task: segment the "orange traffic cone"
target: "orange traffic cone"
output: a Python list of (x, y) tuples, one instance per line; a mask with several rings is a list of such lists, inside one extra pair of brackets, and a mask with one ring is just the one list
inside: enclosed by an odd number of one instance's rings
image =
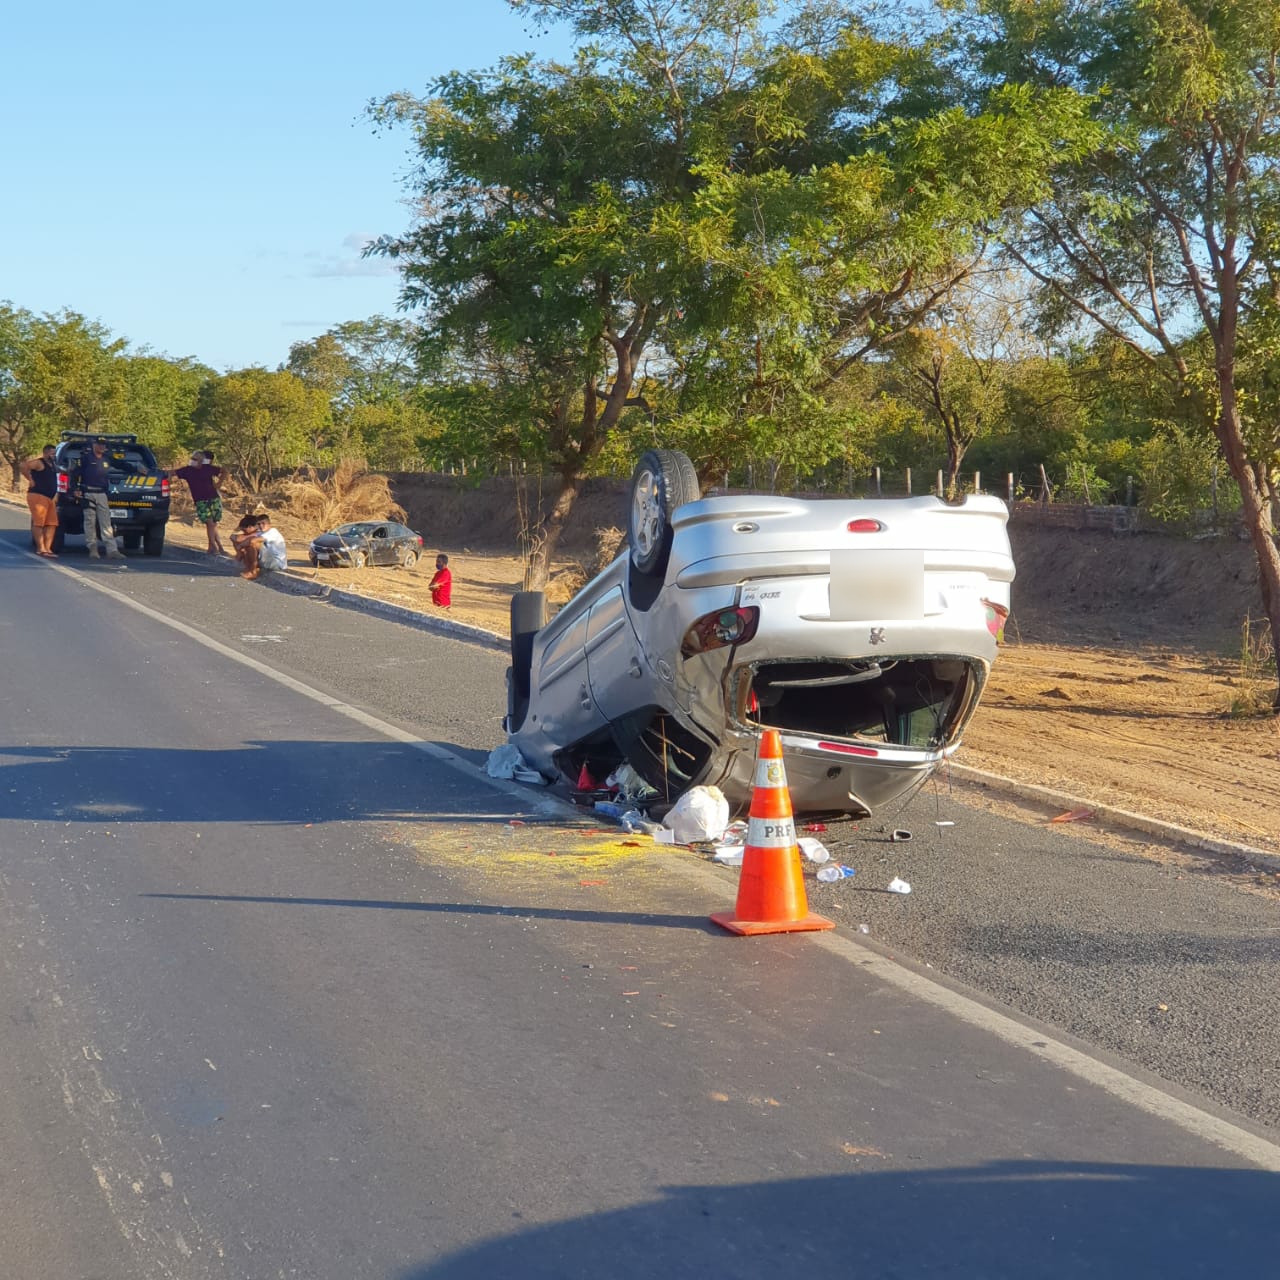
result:
[(783, 765), (780, 735), (776, 729), (765, 730), (759, 747), (749, 822), (735, 911), (711, 914), (710, 920), (735, 933), (746, 935), (834, 929), (834, 921), (809, 913), (791, 803)]

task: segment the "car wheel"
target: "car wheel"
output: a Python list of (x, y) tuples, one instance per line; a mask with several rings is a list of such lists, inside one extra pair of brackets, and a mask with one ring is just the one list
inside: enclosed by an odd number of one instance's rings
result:
[(59, 525), (55, 530), (52, 541), (52, 550), (56, 553), (60, 553), (64, 550), (65, 540), (65, 530)]
[(144, 554), (150, 556), (160, 556), (163, 551), (165, 536), (165, 529), (163, 525), (156, 526), (147, 527), (143, 535), (143, 546)]
[(684, 452), (658, 449), (645, 451), (636, 467), (631, 482), (628, 527), (628, 546), (632, 570), (648, 577), (661, 577), (665, 575), (672, 539), (671, 517), (679, 507), (701, 497), (695, 469)]
[(546, 597), (543, 592), (515, 592), (511, 598), (510, 619), (512, 665), (508, 673), (508, 703), (507, 730), (510, 734), (520, 728), (528, 709), (531, 689), (531, 667), (534, 638), (546, 621)]
[(416, 565), (418, 558), (416, 551), (409, 550), (405, 553), (401, 563), (401, 567), (406, 570), (412, 570)]
[(137, 532), (128, 532), (121, 535), (124, 549), (134, 551), (138, 550), (141, 545), (142, 539), (141, 533)]
[(367, 564), (367, 557), (364, 551), (355, 551), (352, 555), (351, 559), (352, 567), (356, 569), (362, 569)]
[(314, 568), (318, 567), (318, 557), (314, 554), (309, 554), (309, 561), (312, 567)]

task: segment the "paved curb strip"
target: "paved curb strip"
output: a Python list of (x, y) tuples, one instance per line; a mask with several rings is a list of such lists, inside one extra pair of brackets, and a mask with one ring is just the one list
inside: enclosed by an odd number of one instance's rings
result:
[(1081, 799), (1062, 792), (989, 773), (966, 766), (949, 763), (939, 772), (943, 778), (991, 789), (1021, 798), (1069, 809), (1083, 807), (1091, 808), (1097, 817), (1115, 826), (1128, 828), (1205, 851), (1242, 858), (1271, 870), (1280, 871), (1280, 855), (1244, 844), (1212, 837), (1192, 829), (1165, 822), (1137, 813)]

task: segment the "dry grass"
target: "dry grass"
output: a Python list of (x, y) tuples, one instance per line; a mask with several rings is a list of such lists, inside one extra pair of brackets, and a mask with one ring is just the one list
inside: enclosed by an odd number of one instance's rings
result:
[(343, 458), (328, 476), (307, 465), (281, 484), (277, 493), (262, 496), (269, 507), (297, 522), (319, 530), (328, 530), (345, 523), (373, 519), (406, 520), (406, 513), (392, 498), (387, 476), (369, 471), (364, 460)]

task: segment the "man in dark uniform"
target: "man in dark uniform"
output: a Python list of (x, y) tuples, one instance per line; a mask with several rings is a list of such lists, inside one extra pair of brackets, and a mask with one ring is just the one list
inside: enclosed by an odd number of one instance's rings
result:
[(72, 474), (71, 480), (74, 496), (82, 502), (85, 539), (90, 558), (99, 559), (98, 543), (100, 539), (104, 544), (107, 558), (122, 558), (113, 533), (108, 499), (109, 465), (105, 456), (106, 438), (98, 437), (88, 449), (82, 447), (79, 460)]

